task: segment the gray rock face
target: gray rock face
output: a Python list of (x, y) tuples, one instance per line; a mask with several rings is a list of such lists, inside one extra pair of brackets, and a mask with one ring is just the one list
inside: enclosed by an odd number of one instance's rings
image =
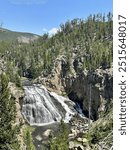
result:
[[(103, 112), (105, 108), (100, 108), (101, 106), (103, 102), (105, 103), (107, 103), (111, 98), (112, 100), (113, 92), (113, 84), (112, 69), (102, 70), (103, 69), (98, 69), (93, 72), (83, 71), (73, 82), (68, 80), (68, 79), (65, 80), (66, 84), (66, 87), (65, 87), (70, 99), (81, 102), (83, 109), (86, 113), (90, 111), (90, 113), (91, 119), (97, 120), (96, 119), (98, 118), (98, 114), (99, 108), (103, 110)], [(68, 82), (72, 84), (71, 85), (69, 84), (68, 83)], [(104, 106), (102, 106), (102, 107), (106, 107)], [(105, 102), (104, 101), (105, 99)]]
[(40, 37), (36, 35), (29, 36), (29, 37), (21, 35), (22, 36), (20, 36), (16, 39), (18, 39), (18, 42), (24, 43), (28, 43), (38, 39)]
[[(83, 60), (85, 56), (77, 57), (75, 56), (72, 58), (69, 65), (70, 65), (69, 69), (67, 68), (68, 64), (67, 58), (64, 56), (59, 56), (56, 60), (54, 64), (54, 67), (51, 74), (46, 78), (39, 78), (38, 81), (39, 82), (45, 85), (48, 89), (60, 94), (65, 93), (67, 93), (68, 97), (72, 100), (80, 103), (84, 112), (92, 119), (95, 120), (99, 117), (100, 117), (100, 113), (105, 111), (107, 109), (107, 105), (112, 98), (113, 96), (113, 82), (112, 67), (108, 69), (104, 69), (104, 70), (100, 68), (95, 70), (96, 71), (90, 71), (83, 69)], [(86, 56), (88, 58), (89, 60), (89, 56)]]

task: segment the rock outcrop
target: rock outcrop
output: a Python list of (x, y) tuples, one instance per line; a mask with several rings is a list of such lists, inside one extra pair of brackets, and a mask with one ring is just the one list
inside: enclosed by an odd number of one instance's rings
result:
[(99, 112), (104, 111), (108, 108), (107, 107), (106, 104), (112, 99), (113, 91), (112, 89), (113, 85), (112, 68), (110, 69), (103, 70), (101, 69), (96, 69), (96, 70), (92, 72), (87, 72), (89, 71), (85, 70), (73, 81), (71, 86), (67, 84), (68, 82), (71, 83), (71, 81), (66, 81), (66, 90), (70, 99), (81, 102), (82, 107), (84, 112), (89, 113), (90, 113), (91, 119), (97, 120), (96, 119), (98, 118)]
[(35, 80), (35, 82), (39, 82), (43, 84), (51, 91), (53, 91), (59, 94), (66, 95), (72, 100), (80, 103), (81, 106), (83, 110), (86, 115), (90, 116), (91, 119), (95, 120), (107, 109), (107, 105), (110, 101), (112, 99), (113, 93), (113, 82), (112, 67), (110, 68), (102, 69), (102, 67), (99, 68), (93, 71), (89, 71), (81, 67), (83, 62), (82, 59), (84, 59), (84, 57), (78, 58), (78, 59), (75, 57), (71, 59), (70, 67), (68, 70), (68, 62), (66, 56), (62, 55), (57, 58), (54, 64), (54, 67), (51, 74), (46, 78), (40, 76), (40, 77)]
[(23, 132), (23, 131), (25, 127), (25, 121), (21, 113), (21, 106), (20, 102), (21, 104), (20, 100), (22, 100), (22, 99), (24, 95), (24, 94), (23, 90), (22, 90), (17, 87), (16, 86), (15, 84), (10, 82), (9, 85), (9, 89), (11, 94), (15, 101), (16, 107), (16, 118), (14, 126), (15, 125), (16, 125), (20, 127), (20, 131), (18, 135), (17, 136), (20, 146), (20, 149), (22, 150), (26, 150), (26, 148), (23, 137), (24, 137)]

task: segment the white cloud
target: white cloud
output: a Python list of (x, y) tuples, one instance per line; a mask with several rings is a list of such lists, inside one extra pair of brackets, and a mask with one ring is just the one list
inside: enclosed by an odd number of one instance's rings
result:
[(20, 4), (25, 5), (29, 5), (32, 4), (30, 5), (35, 4), (44, 4), (48, 1), (46, 0), (9, 0), (12, 4), (20, 5)]
[(53, 36), (54, 35), (59, 31), (60, 31), (60, 29), (55, 27), (54, 27), (49, 30), (48, 29), (43, 27), (42, 29), (43, 33), (47, 33), (49, 36)]
[(55, 35), (59, 30), (60, 29), (53, 27), (55, 28), (50, 29), (48, 32), (50, 36)]

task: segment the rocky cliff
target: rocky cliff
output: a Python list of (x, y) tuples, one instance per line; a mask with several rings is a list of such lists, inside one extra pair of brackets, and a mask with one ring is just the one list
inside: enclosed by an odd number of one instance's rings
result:
[[(87, 70), (82, 67), (83, 66), (82, 62), (77, 62), (76, 66), (75, 63), (76, 59), (74, 57), (71, 61), (70, 67), (68, 70), (68, 62), (66, 57), (62, 55), (57, 58), (54, 64), (53, 70), (52, 71), (50, 75), (49, 74), (47, 78), (45, 78), (41, 76), (35, 80), (35, 82), (39, 82), (45, 85), (49, 90), (54, 91), (59, 94), (65, 95), (69, 97), (72, 100), (79, 103), (81, 106), (85, 114), (89, 117), (94, 120), (97, 120), (102, 114), (104, 112), (107, 110), (107, 107), (111, 100), (113, 95), (113, 82), (112, 69), (112, 65), (110, 68), (106, 68), (104, 69), (101, 65), (101, 67), (95, 70)], [(81, 69), (77, 73), (77, 68), (78, 70)], [(81, 60), (84, 58), (80, 58)]]

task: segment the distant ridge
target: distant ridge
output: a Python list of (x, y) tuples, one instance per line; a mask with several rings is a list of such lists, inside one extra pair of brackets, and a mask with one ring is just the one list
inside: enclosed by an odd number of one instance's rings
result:
[(24, 32), (19, 32), (13, 31), (3, 28), (0, 27), (0, 41), (16, 41), (16, 40), (23, 43), (30, 43), (28, 42), (33, 41), (39, 38), (40, 36), (36, 34)]

